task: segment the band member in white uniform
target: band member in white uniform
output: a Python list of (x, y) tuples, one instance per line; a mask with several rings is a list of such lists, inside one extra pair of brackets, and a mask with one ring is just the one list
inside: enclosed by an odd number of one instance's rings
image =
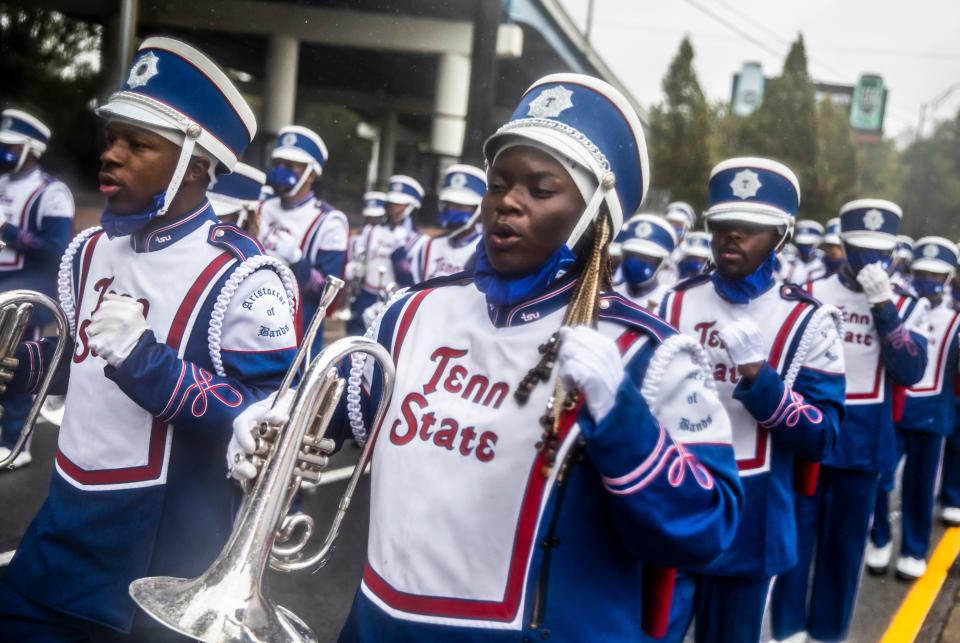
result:
[(207, 197), (215, 213), (221, 221), (233, 224), (255, 237), (259, 226), (258, 213), (261, 203), (260, 197), (266, 180), (265, 173), (249, 165), (237, 162), (232, 173), (219, 175), (207, 191)]
[[(50, 130), (34, 116), (20, 110), (8, 109), (0, 113), (0, 239), (5, 245), (0, 251), (0, 290), (29, 289), (55, 297), (58, 264), (71, 236), (74, 212), (74, 198), (66, 185), (46, 173), (39, 164), (50, 140)], [(20, 396), (4, 405), (0, 438), (0, 460), (6, 458), (19, 438), (33, 399), (27, 396)], [(41, 308), (36, 313), (23, 335), (35, 339), (42, 325), (51, 320)], [(11, 469), (27, 465), (33, 460), (28, 445), (11, 464)]]
[[(65, 409), (48, 496), (21, 540), (0, 585), (0, 641), (183, 641), (137, 610), (126, 589), (132, 580), (150, 575), (196, 576), (216, 557), (230, 533), (239, 496), (222, 459), (233, 417), (277, 387), (293, 356), (296, 282), (281, 262), (261, 254), (258, 243), (235, 226), (219, 223), (204, 195), (213, 175), (231, 170), (255, 133), (255, 116), (224, 72), (198, 50), (168, 37), (145, 39), (120, 90), (96, 111), (107, 121), (106, 147), (101, 156), (100, 191), (107, 201), (100, 228), (84, 230), (69, 246), (61, 262), (59, 300), (71, 324), (72, 343), (53, 390), (66, 392)], [(6, 396), (32, 392), (49, 367), (56, 338), (20, 344), (19, 362)]]
[(657, 279), (658, 274), (668, 262), (671, 254), (675, 248), (676, 240), (674, 229), (667, 221), (657, 215), (641, 214), (632, 218), (625, 230), (626, 234), (621, 235), (623, 260), (619, 270), (623, 280), (615, 286), (615, 290), (637, 305), (655, 313), (669, 288)]
[(684, 280), (699, 275), (705, 271), (712, 256), (711, 243), (711, 235), (707, 232), (693, 231), (688, 233), (679, 246), (679, 259), (676, 266), (678, 280)]
[(822, 253), (819, 249), (824, 233), (824, 226), (815, 220), (799, 220), (793, 236), (793, 244), (797, 251), (796, 255), (785, 262), (781, 269), (781, 276), (785, 282), (803, 285), (807, 282), (826, 276), (826, 268), (822, 260)]

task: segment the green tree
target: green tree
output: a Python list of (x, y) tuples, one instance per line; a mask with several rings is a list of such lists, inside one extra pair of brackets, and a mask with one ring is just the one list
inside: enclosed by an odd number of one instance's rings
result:
[(101, 34), (100, 26), (82, 22), (55, 11), (0, 3), (0, 76), (3, 80), (3, 106), (23, 109), (32, 113), (50, 126), (52, 132), (51, 143), (43, 163), (56, 171), (91, 176), (97, 166), (96, 120), (90, 108), (96, 95), (98, 79), (95, 65), (98, 58)]
[(823, 221), (835, 215), (843, 204), (857, 197), (859, 184), (857, 150), (852, 129), (845, 110), (836, 107), (830, 99), (824, 99), (818, 104), (816, 125), (817, 131), (817, 154), (812, 174), (814, 181), (802, 187), (801, 213), (804, 218), (810, 217)]
[(665, 104), (652, 108), (650, 118), (652, 173), (653, 188), (668, 192), (671, 199), (688, 201), (698, 211), (705, 206), (707, 195), (707, 179), (713, 162), (712, 143), (712, 114), (693, 69), (694, 50), (689, 40), (685, 36), (662, 83), (665, 96)]
[(739, 153), (769, 157), (784, 163), (796, 173), (800, 181), (802, 196), (817, 183), (816, 164), (818, 145), (815, 92), (813, 83), (808, 72), (804, 41), (801, 35), (792, 45), (785, 61), (781, 75), (767, 82), (761, 106), (741, 123)]
[(915, 237), (934, 234), (956, 239), (960, 236), (960, 220), (957, 216), (960, 202), (960, 152), (956, 149), (960, 143), (960, 112), (955, 119), (939, 123), (930, 137), (916, 141), (907, 148), (902, 155), (904, 178), (898, 203), (904, 208), (904, 232)]
[(875, 143), (863, 143), (858, 146), (858, 163), (860, 188), (860, 194), (865, 197), (895, 200), (899, 198), (903, 179), (901, 163), (901, 156), (894, 143), (891, 139), (884, 139)]

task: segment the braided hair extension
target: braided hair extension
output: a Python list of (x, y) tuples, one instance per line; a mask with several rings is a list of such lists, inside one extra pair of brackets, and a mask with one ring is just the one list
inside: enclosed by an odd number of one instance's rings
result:
[[(598, 303), (600, 292), (613, 288), (607, 253), (610, 239), (610, 221), (606, 215), (601, 215), (595, 223), (592, 250), (576, 284), (571, 300), (566, 309), (562, 325), (570, 327), (581, 325), (596, 326), (598, 317)], [(545, 453), (545, 465), (540, 472), (548, 478), (555, 463), (559, 444), (559, 423), (562, 412), (575, 408), (579, 392), (575, 389), (569, 390), (559, 378), (555, 382), (554, 393), (548, 402), (546, 411), (539, 420), (544, 430), (536, 449)], [(559, 330), (538, 348), (542, 356), (536, 366), (530, 369), (516, 389), (514, 396), (519, 405), (524, 405), (528, 400), (532, 391), (538, 384), (550, 380), (560, 347)]]

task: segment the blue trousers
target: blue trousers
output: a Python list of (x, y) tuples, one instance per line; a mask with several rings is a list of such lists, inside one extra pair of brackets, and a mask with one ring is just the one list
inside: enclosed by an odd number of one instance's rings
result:
[[(771, 621), (773, 637), (781, 640), (803, 630), (818, 641), (840, 641), (846, 638), (856, 600), (866, 545), (879, 477), (877, 473), (839, 469), (821, 465), (817, 494), (812, 497), (795, 496), (795, 507), (798, 536), (798, 564), (791, 570), (777, 577), (771, 597)], [(813, 564), (813, 581), (810, 587), (810, 564)]]
[(940, 503), (942, 507), (960, 507), (960, 427), (957, 427), (951, 435), (947, 436), (945, 441), (942, 476), (940, 491)]
[(757, 643), (760, 639), (765, 605), (770, 584), (770, 577), (748, 577), (683, 574), (678, 574), (670, 616), (670, 623), (667, 635), (658, 641), (670, 643), (681, 643), (691, 621), (695, 618), (695, 642), (700, 643)]
[[(901, 484), (902, 538), (901, 555), (926, 560), (932, 528), (936, 480), (939, 469), (944, 437), (938, 434), (897, 429), (898, 459), (905, 456), (905, 460)], [(891, 539), (891, 528), (889, 514), (889, 492), (882, 488), (877, 494), (871, 540), (878, 548), (887, 545)]]
[(137, 615), (131, 633), (125, 634), (90, 621), (80, 619), (49, 609), (22, 596), (0, 581), (0, 643), (187, 643), (191, 640), (164, 627), (142, 612)]
[(347, 334), (353, 336), (360, 335), (364, 335), (366, 330), (363, 319), (363, 312), (370, 306), (377, 302), (378, 296), (361, 289), (357, 294), (355, 299), (351, 306), (351, 318), (347, 323), (346, 330)]

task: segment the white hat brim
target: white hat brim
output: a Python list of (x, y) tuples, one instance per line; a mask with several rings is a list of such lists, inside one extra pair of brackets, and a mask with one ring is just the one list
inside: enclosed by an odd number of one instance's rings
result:
[(945, 262), (935, 259), (922, 258), (914, 260), (911, 264), (911, 269), (915, 271), (917, 270), (931, 272), (941, 274), (950, 274), (954, 272), (954, 267)]
[(855, 231), (841, 233), (841, 241), (860, 248), (880, 250), (894, 250), (897, 244), (896, 236), (890, 235), (884, 235), (875, 232)]

